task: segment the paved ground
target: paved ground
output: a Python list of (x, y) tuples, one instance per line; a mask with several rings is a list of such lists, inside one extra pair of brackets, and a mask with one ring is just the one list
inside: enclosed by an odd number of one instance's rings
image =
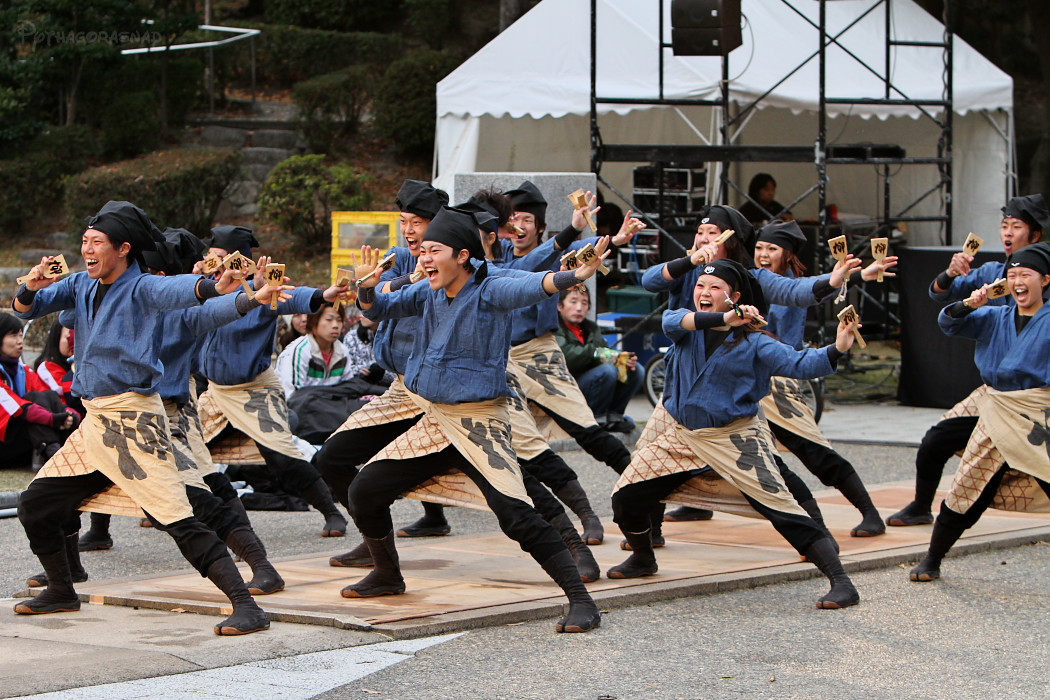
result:
[[(8, 601), (0, 609), (0, 696), (19, 696), (110, 682), (157, 678), (119, 686), (67, 692), (51, 697), (253, 697), (408, 698), (633, 698), (792, 697), (895, 698), (905, 695), (960, 697), (1043, 697), (1050, 652), (1046, 581), (1050, 579), (1050, 546), (1036, 545), (950, 559), (944, 567), (944, 580), (931, 584), (910, 584), (903, 568), (858, 573), (854, 577), (864, 600), (846, 611), (818, 611), (812, 606), (824, 583), (812, 580), (609, 611), (600, 630), (589, 635), (555, 635), (551, 620), (473, 631), (452, 639), (418, 640), (416, 646), (382, 647), (382, 635), (279, 623), (269, 632), (244, 638), (216, 638), (209, 632), (213, 619), (196, 615), (93, 606), (77, 614), (26, 619), (12, 615)], [(175, 548), (162, 534), (139, 529), (134, 520), (115, 519), (116, 548), (84, 556), (93, 578), (123, 577), (185, 568)], [(252, 513), (274, 557), (346, 549), (354, 540), (322, 540), (318, 514)], [(842, 443), (841, 451), (871, 483), (912, 478), (914, 447)], [(0, 519), (0, 595), (17, 591), (25, 575), (38, 570), (16, 519)], [(609, 493), (614, 474), (578, 451), (565, 455), (592, 494)], [(903, 420), (894, 433), (921, 432), (934, 419), (889, 407), (862, 420), (862, 426)], [(455, 509), (450, 517), (458, 533), (493, 530), (492, 515)], [(395, 523), (413, 520), (419, 510), (414, 502), (395, 505)], [(827, 432), (832, 432), (836, 412), (827, 414)], [(603, 547), (616, 546), (613, 535)]]

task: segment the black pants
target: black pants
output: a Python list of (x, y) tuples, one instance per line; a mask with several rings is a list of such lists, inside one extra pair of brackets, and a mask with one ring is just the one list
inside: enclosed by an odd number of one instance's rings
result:
[[(630, 453), (621, 441), (605, 430), (596, 425), (586, 428), (568, 418), (559, 415), (541, 405), (542, 410), (563, 430), (567, 433), (591, 456), (597, 460), (605, 463), (617, 473), (621, 475), (631, 461)], [(584, 404), (582, 408), (588, 412), (588, 416), (593, 417), (588, 406)]]
[(376, 455), (379, 451), (399, 437), (415, 424), (423, 415), (416, 417), (375, 426), (352, 429), (333, 434), (315, 454), (313, 460), (316, 467), (341, 504), (350, 509), (348, 496), (350, 485), (358, 473), (358, 467)]
[[(968, 529), (974, 525), (991, 504), (1009, 467), (1005, 463), (988, 483), (966, 513), (959, 513), (948, 508), (942, 500), (940, 512), (938, 516), (938, 522), (948, 527), (963, 530)], [(1050, 497), (1050, 484), (1037, 478), (1037, 482), (1046, 494)]]
[[(696, 471), (668, 475), (625, 486), (616, 492), (612, 498), (614, 522), (625, 532), (642, 532), (650, 528), (650, 514), (658, 503), (691, 478), (697, 475)], [(805, 552), (812, 544), (826, 536), (817, 523), (807, 516), (788, 513), (772, 509), (743, 494), (753, 508), (770, 522), (774, 527), (800, 554)]]
[(916, 456), (916, 476), (917, 482), (916, 499), (930, 507), (946, 463), (956, 452), (964, 449), (978, 421), (978, 417), (973, 417), (957, 417), (943, 420), (934, 425), (927, 431), (922, 440)]
[(562, 458), (551, 450), (548, 449), (535, 457), (528, 460), (518, 460), (524, 473), (533, 476), (555, 493), (562, 489), (569, 483), (578, 479), (577, 475), (565, 462)]
[(299, 495), (321, 479), (321, 475), (315, 466), (303, 459), (289, 456), (266, 447), (260, 443), (256, 442), (257, 447), (265, 462), (273, 479), (281, 490), (289, 494)]
[(531, 505), (524, 501), (510, 497), (495, 489), (467, 459), (453, 447), (449, 446), (438, 453), (404, 460), (381, 460), (370, 464), (357, 475), (349, 489), (349, 511), (361, 533), (367, 537), (378, 539), (388, 535), (393, 528), (389, 507), (399, 495), (438, 475), (446, 473), (452, 469), (459, 469), (478, 486), (496, 517), (503, 532), (540, 563), (564, 550), (565, 546), (558, 534)]
[[(63, 549), (63, 537), (73, 533), (67, 531), (73, 522), (79, 523), (77, 509), (84, 500), (111, 486), (113, 482), (99, 471), (84, 475), (34, 479), (21, 497), (17, 514), (25, 530), (32, 551), (38, 555), (53, 554)], [(157, 528), (171, 536), (188, 562), (204, 577), (212, 563), (228, 555), (226, 547), (217, 534), (196, 517), (191, 517), (163, 526), (147, 513)]]
[(804, 466), (826, 486), (835, 487), (856, 473), (853, 466), (833, 449), (809, 440), (771, 422), (769, 426), (773, 435), (802, 462)]

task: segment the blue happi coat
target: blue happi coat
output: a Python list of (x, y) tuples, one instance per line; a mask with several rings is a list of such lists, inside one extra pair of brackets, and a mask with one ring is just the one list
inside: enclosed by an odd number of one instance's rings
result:
[[(402, 318), (387, 320), (380, 324), (373, 340), (373, 350), (375, 362), (384, 369), (395, 374), (405, 374), (419, 325), (418, 317), (411, 316)], [(394, 267), (382, 274), (380, 287), (386, 282), (411, 273), (416, 269), (418, 259), (405, 247), (392, 247), (389, 252), (395, 255)]]
[[(781, 304), (770, 304), (765, 318), (768, 324), (765, 330), (774, 335), (782, 342), (797, 350), (802, 350), (804, 343), (805, 324), (808, 312), (807, 308), (799, 306), (789, 306)], [(789, 269), (784, 276), (789, 279), (795, 279), (794, 273)]]
[[(554, 248), (554, 237), (551, 237), (524, 256), (514, 257), (512, 241), (502, 238), (500, 242), (502, 258), (497, 264), (505, 268), (533, 271), (556, 271), (560, 269), (560, 257), (570, 250), (578, 250), (588, 244), (596, 244), (600, 239), (595, 237), (574, 241), (565, 252)], [(556, 297), (552, 297), (538, 304), (515, 310), (512, 315), (511, 343), (516, 346), (555, 331), (559, 326), (559, 317)]]
[(406, 286), (395, 292), (377, 295), (375, 304), (363, 313), (368, 319), (381, 320), (419, 316), (419, 324), (405, 373), (405, 383), (408, 389), (433, 402), (455, 404), (482, 401), (512, 395), (506, 380), (506, 371), (510, 326), (510, 311), (551, 298), (543, 288), (544, 272), (525, 276), (492, 274), (480, 278), (476, 270), (463, 289), (450, 300), (443, 290), (432, 290), (426, 281)]
[(39, 291), (28, 311), (15, 314), (24, 319), (36, 318), (65, 309), (73, 309), (75, 313), (77, 367), (72, 388), (73, 393), (88, 400), (130, 392), (146, 395), (156, 394), (165, 369), (154, 342), (164, 317), (163, 312), (200, 305), (195, 291), (200, 275), (161, 277), (144, 273), (135, 262), (111, 285), (96, 314), (91, 307), (100, 282), (89, 277), (87, 272), (77, 272)]
[[(1005, 277), (1006, 265), (1005, 261), (992, 261), (973, 268), (969, 274), (953, 278), (949, 289), (943, 292), (936, 292), (931, 281), (929, 292), (931, 299), (941, 302), (961, 301), (969, 297), (972, 292), (986, 284), (990, 284), (998, 279)], [(988, 305), (995, 306), (1014, 306), (1015, 302), (1011, 294), (1000, 298), (987, 300)]]
[(1018, 335), (1015, 323), (1016, 306), (989, 306), (985, 305), (959, 318), (952, 318), (943, 309), (937, 319), (942, 331), (949, 335), (958, 335), (976, 340), (975, 361), (985, 384), (1001, 391), (1011, 391), (1050, 386), (1050, 305), (1044, 305)]
[(166, 313), (158, 327), (159, 334), (157, 338), (158, 353), (164, 367), (164, 373), (158, 386), (158, 392), (163, 400), (173, 400), (181, 406), (189, 400), (189, 385), (191, 373), (197, 368), (199, 348), (208, 332), (241, 318), (241, 314), (236, 310), (236, 299), (240, 293), (235, 292), (216, 299), (211, 299), (201, 306)]
[[(768, 303), (794, 307), (805, 307), (812, 306), (822, 301), (828, 297), (817, 298), (814, 289), (818, 281), (830, 279), (830, 274), (796, 279), (782, 276), (764, 268), (757, 268), (747, 270), (759, 282)], [(696, 310), (693, 301), (693, 290), (702, 271), (703, 266), (697, 266), (681, 277), (674, 280), (666, 280), (662, 275), (667, 263), (660, 263), (649, 268), (643, 273), (642, 286), (647, 290), (653, 292), (669, 291), (669, 300), (668, 309), (676, 309), (683, 308), (692, 311)]]
[(827, 348), (797, 350), (762, 333), (748, 333), (737, 343), (733, 334), (707, 360), (705, 350), (705, 331), (688, 331), (681, 328), (682, 319), (694, 312), (684, 309), (667, 310), (663, 316), (663, 331), (674, 343), (674, 361), (667, 364), (662, 404), (677, 422), (689, 429), (721, 427), (741, 418), (757, 415), (759, 401), (769, 393), (771, 376), (780, 376), (807, 379), (828, 375), (834, 372)]
[(278, 310), (271, 310), (270, 305), (266, 304), (252, 310), (239, 319), (209, 332), (201, 342), (198, 354), (199, 362), (199, 371), (211, 381), (221, 385), (232, 385), (245, 383), (253, 380), (271, 365), (276, 339), (277, 317), (282, 314), (303, 314), (315, 312), (321, 305), (321, 291), (308, 287), (299, 287), (291, 291), (291, 299), (280, 304)]

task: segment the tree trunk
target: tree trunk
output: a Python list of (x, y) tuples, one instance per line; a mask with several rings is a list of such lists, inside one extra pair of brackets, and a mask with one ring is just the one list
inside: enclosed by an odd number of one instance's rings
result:
[(525, 0), (500, 0), (500, 33), (506, 29), (525, 13), (526, 9), (526, 5)]

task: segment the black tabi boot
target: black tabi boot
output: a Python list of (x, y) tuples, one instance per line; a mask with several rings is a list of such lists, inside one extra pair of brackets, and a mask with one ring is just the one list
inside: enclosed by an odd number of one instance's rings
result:
[(341, 555), (330, 557), (329, 561), (329, 565), (333, 567), (342, 567), (371, 568), (374, 564), (372, 557), (366, 542), (362, 541), (360, 544), (348, 552)]
[(215, 634), (222, 636), (242, 635), (269, 629), (270, 623), (267, 613), (259, 607), (248, 590), (235, 563), (230, 556), (223, 556), (210, 565), (207, 572), (207, 578), (228, 597), (233, 607), (233, 615), (213, 627)]
[(341, 596), (347, 598), (374, 597), (388, 595), (399, 595), (405, 592), (406, 586), (400, 570), (399, 559), (396, 549), (394, 532), (390, 532), (382, 538), (378, 539), (363, 537), (374, 563), (374, 570), (361, 580), (342, 589)]
[(705, 509), (696, 508), (688, 506), (681, 506), (666, 513), (663, 518), (667, 522), (707, 521), (713, 518), (713, 511)]
[(424, 515), (412, 524), (398, 530), (397, 537), (418, 537), (441, 536), (450, 534), (451, 528), (444, 514), (444, 507), (439, 504), (426, 502), (422, 502), (424, 510)]
[[(666, 542), (662, 532), (662, 525), (664, 518), (665, 503), (658, 503), (650, 513), (650, 525), (651, 525), (649, 542), (651, 547), (656, 548), (664, 547)], [(625, 551), (632, 551), (632, 547), (630, 537), (620, 541), (620, 548)]]
[(617, 579), (635, 578), (651, 576), (657, 573), (658, 567), (655, 556), (651, 537), (652, 531), (648, 529), (639, 533), (623, 532), (629, 546), (625, 548), (633, 553), (622, 563), (609, 569), (606, 574), (609, 579)]
[(253, 573), (253, 577), (247, 584), (248, 591), (253, 595), (265, 595), (279, 592), (285, 588), (285, 582), (268, 559), (264, 545), (253, 530), (248, 527), (238, 527), (229, 532), (225, 539), (225, 544), (238, 556), (249, 565)]
[[(70, 574), (70, 567), (65, 549), (46, 555), (37, 555), (46, 573), (47, 588), (35, 597), (26, 601), (20, 602), (14, 606), (14, 612), (20, 614), (42, 614), (77, 611), (81, 609), (81, 603), (73, 587), (73, 581)], [(76, 538), (77, 534), (70, 537)]]
[(943, 557), (958, 540), (965, 531), (962, 529), (946, 526), (938, 518), (934, 525), (928, 552), (923, 560), (915, 567), (911, 571), (909, 576), (911, 581), (920, 582), (928, 582), (940, 578), (940, 567)]
[(313, 484), (300, 492), (302, 498), (325, 516), (325, 522), (322, 532), (322, 537), (344, 537), (348, 523), (339, 511), (334, 501), (330, 490), (326, 482), (319, 477)]
[(899, 527), (900, 526), (906, 526), (923, 525), (932, 523), (934, 519), (931, 508), (931, 506), (921, 504), (916, 501), (913, 501), (904, 508), (888, 517), (886, 520), (887, 525)]
[(600, 627), (601, 621), (600, 611), (585, 587), (569, 552), (563, 551), (552, 556), (541, 564), (542, 568), (562, 589), (569, 601), (569, 613), (555, 624), (556, 632), (575, 633), (587, 632)]
[(822, 538), (811, 545), (804, 553), (805, 558), (815, 565), (829, 580), (831, 584), (831, 590), (817, 601), (817, 607), (824, 609), (837, 609), (856, 605), (860, 600), (858, 592), (843, 568), (838, 555), (828, 538)]
[(599, 579), (601, 574), (600, 567), (594, 558), (586, 544), (582, 540), (571, 521), (564, 511), (548, 522), (557, 530), (576, 565), (580, 577), (584, 583), (590, 583)]
[(845, 498), (861, 512), (863, 519), (861, 523), (851, 530), (851, 537), (870, 537), (884, 534), (886, 526), (879, 513), (873, 504), (865, 486), (858, 475), (854, 472), (846, 479), (835, 486)]
[(584, 530), (582, 538), (589, 545), (597, 545), (602, 544), (604, 537), (604, 529), (600, 520), (593, 510), (587, 495), (579, 481), (574, 479), (557, 491), (554, 495), (579, 517)]
[(97, 513), (90, 513), (90, 529), (79, 538), (78, 546), (80, 552), (89, 551), (106, 550), (113, 548), (113, 541), (109, 531), (109, 528), (111, 516), (109, 514)]
[(929, 524), (935, 521), (932, 512), (932, 504), (937, 491), (938, 481), (924, 479), (917, 475), (916, 482), (915, 499), (901, 510), (888, 517), (886, 521), (889, 526), (909, 526)]
[(818, 525), (822, 529), (833, 544), (836, 554), (840, 551), (839, 545), (831, 533), (826, 526), (823, 517), (816, 500), (812, 498), (806, 501), (798, 503), (806, 512)]
[[(86, 582), (89, 577), (81, 562), (79, 546), (79, 533), (75, 533), (64, 538), (64, 548), (63, 552), (66, 559), (72, 583), (79, 583)], [(46, 570), (25, 580), (28, 587), (45, 587), (49, 585), (49, 579)]]

